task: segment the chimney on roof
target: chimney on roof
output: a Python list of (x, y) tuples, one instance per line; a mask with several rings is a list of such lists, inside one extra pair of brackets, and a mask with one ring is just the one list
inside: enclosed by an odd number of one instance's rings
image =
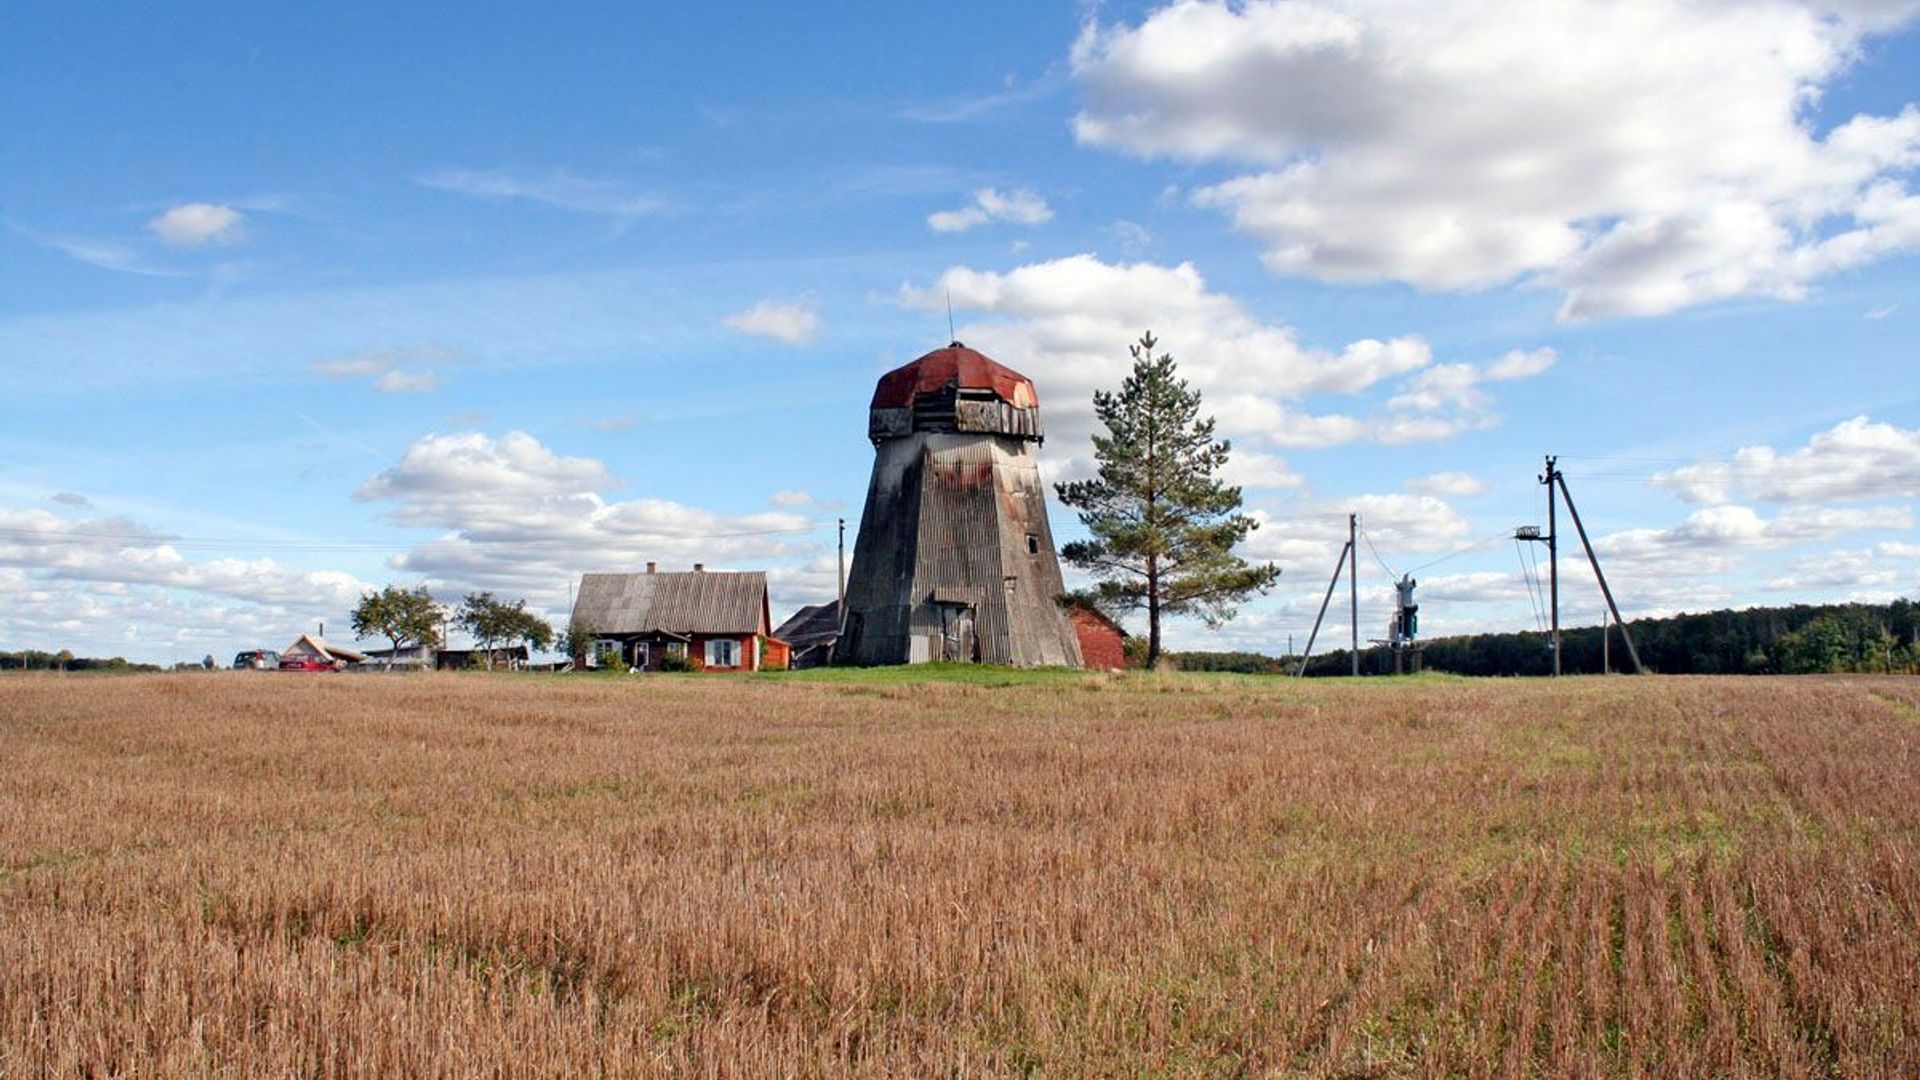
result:
[(694, 572), (698, 573), (701, 572), (705, 572), (705, 567), (703, 563), (694, 563), (693, 568)]
[(657, 562), (649, 561), (646, 565), (646, 572), (650, 574), (657, 573)]

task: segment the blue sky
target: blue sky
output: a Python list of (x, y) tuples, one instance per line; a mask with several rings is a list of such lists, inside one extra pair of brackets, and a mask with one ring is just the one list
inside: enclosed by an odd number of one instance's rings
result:
[[(1123, 376), (1128, 341), (1152, 327), (1219, 416), (1260, 529), (1247, 552), (1283, 565), (1283, 586), (1218, 633), (1181, 625), (1176, 647), (1280, 650), (1306, 632), (1350, 509), (1363, 517), (1363, 630), (1387, 618), (1386, 570), (1419, 570), (1426, 633), (1537, 625), (1509, 528), (1540, 518), (1539, 455), (1557, 452), (1630, 615), (1920, 591), (1920, 391), (1912, 374), (1920, 252), (1920, 4), (1894, 0), (1457, 2), (1296, 0), (1236, 5), (793, 5), (777, 10), (331, 6), (8, 7), (0, 38), (0, 644), (167, 659), (281, 644), (320, 619), (340, 628), (359, 589), (388, 582), (504, 591), (558, 614), (578, 573), (658, 562), (770, 569), (781, 610), (831, 594), (833, 519), (858, 514), (871, 459), (863, 412), (875, 376), (947, 340), (947, 298), (961, 337), (1036, 379), (1051, 431), (1043, 462), (1052, 480), (1087, 470), (1090, 392)], [(1568, 620), (1597, 618), (1592, 585), (1569, 572)]]

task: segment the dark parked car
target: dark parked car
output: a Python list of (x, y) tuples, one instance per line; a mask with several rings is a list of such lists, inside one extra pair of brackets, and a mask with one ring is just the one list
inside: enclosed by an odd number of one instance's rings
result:
[(274, 650), (261, 649), (243, 651), (236, 654), (232, 666), (234, 670), (273, 670), (279, 665), (280, 653)]

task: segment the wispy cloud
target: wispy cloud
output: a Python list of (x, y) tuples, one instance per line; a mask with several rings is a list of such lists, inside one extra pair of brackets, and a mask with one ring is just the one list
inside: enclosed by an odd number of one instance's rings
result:
[(760, 301), (748, 309), (727, 317), (725, 323), (740, 332), (766, 337), (790, 345), (803, 345), (814, 339), (819, 327), (819, 315), (813, 307), (803, 302), (784, 302), (768, 299)]
[(944, 164), (895, 164), (862, 168), (843, 176), (835, 185), (834, 191), (841, 194), (862, 197), (888, 197), (942, 194), (964, 190), (985, 178), (980, 175)]
[(1123, 253), (1129, 256), (1136, 257), (1142, 255), (1152, 246), (1154, 239), (1153, 233), (1145, 227), (1135, 222), (1122, 219), (1114, 222), (1105, 230), (1116, 238)]
[(1900, 309), (1901, 305), (1896, 302), (1874, 307), (1865, 313), (1865, 319), (1873, 321), (1877, 321), (1885, 319)]
[(232, 206), (199, 202), (193, 202), (174, 206), (147, 223), (147, 228), (170, 247), (198, 247), (213, 243), (227, 244), (236, 243), (244, 238), (244, 216)]
[(458, 363), (458, 358), (448, 350), (436, 345), (369, 351), (315, 363), (312, 369), (335, 382), (369, 378), (375, 391), (388, 394), (427, 393), (439, 388), (441, 381), (439, 372), (432, 369)]
[(898, 114), (902, 119), (939, 124), (965, 123), (983, 119), (1002, 111), (1042, 100), (1051, 96), (1065, 86), (1065, 78), (1058, 72), (1050, 71), (1036, 80), (1022, 87), (1012, 76), (1008, 76), (1002, 89), (998, 92), (912, 106), (901, 110)]
[(393, 394), (408, 393), (427, 393), (437, 389), (440, 383), (440, 378), (437, 372), (429, 370), (412, 371), (397, 369), (383, 374), (376, 379), (373, 384), (375, 390), (381, 393)]
[(641, 426), (645, 421), (641, 415), (634, 413), (584, 419), (578, 422), (578, 426), (609, 433), (621, 433), (631, 431)]
[(57, 251), (85, 264), (103, 269), (154, 277), (183, 278), (195, 276), (189, 273), (153, 266), (147, 263), (135, 248), (119, 241), (45, 233), (8, 221), (9, 230), (38, 246)]
[(935, 212), (927, 217), (928, 226), (938, 232), (960, 232), (994, 222), (1003, 222), (1029, 226), (1041, 224), (1051, 219), (1054, 213), (1044, 199), (1030, 190), (1020, 189), (1004, 193), (989, 186), (976, 191), (972, 204), (953, 210)]
[(492, 201), (522, 200), (569, 211), (626, 220), (660, 214), (672, 208), (671, 200), (653, 192), (633, 192), (617, 181), (576, 176), (560, 169), (538, 177), (521, 176), (498, 170), (449, 169), (418, 176), (414, 182), (422, 187), (453, 192)]

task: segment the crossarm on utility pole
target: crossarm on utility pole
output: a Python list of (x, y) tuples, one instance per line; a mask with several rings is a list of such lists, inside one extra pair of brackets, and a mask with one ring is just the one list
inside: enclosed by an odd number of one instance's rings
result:
[(1614, 620), (1619, 626), (1636, 674), (1644, 674), (1644, 670), (1626, 623), (1622, 618), (1572, 499), (1562, 474), (1557, 476), (1559, 487), (1602, 592)]
[(1301, 660), (1296, 676), (1304, 676), (1315, 640), (1333, 593), (1338, 584), (1347, 559), (1352, 552), (1351, 544), (1344, 545), (1341, 554), (1331, 578), (1321, 606)]

